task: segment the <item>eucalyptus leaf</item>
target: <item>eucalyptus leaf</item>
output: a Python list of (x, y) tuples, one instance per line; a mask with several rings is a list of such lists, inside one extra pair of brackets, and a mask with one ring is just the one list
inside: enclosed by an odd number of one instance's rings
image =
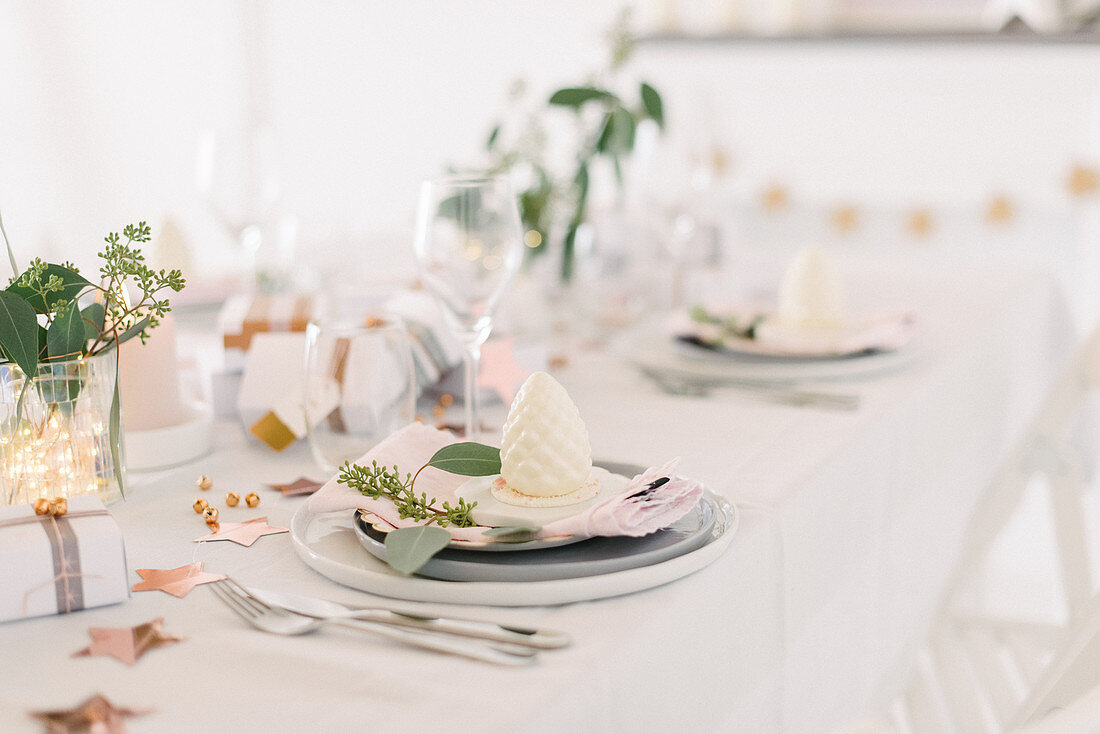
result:
[(105, 321), (105, 308), (103, 303), (99, 302), (94, 302), (82, 310), (81, 315), (84, 322), (85, 334), (85, 339), (96, 339), (102, 332)]
[(117, 340), (117, 344), (121, 344), (140, 334), (149, 324), (151, 317), (147, 316), (119, 334)]
[(501, 468), (500, 453), (498, 448), (474, 442), (460, 442), (443, 447), (432, 456), (427, 465), (435, 467), (450, 473), (465, 476), (489, 476), (500, 473)]
[(618, 98), (606, 90), (591, 87), (563, 88), (555, 92), (549, 99), (549, 104), (577, 108), (585, 103), (594, 100), (614, 100)]
[(386, 534), (384, 543), (386, 551), (386, 563), (403, 574), (414, 574), (437, 553), (451, 542), (450, 532), (435, 526), (414, 526), (394, 530)]
[(10, 265), (11, 267), (13, 276), (17, 276), (19, 272), (10, 242), (7, 237), (5, 228), (4, 228), (2, 216), (0, 216), (0, 234), (2, 234), (6, 247)]
[(121, 458), (121, 420), (120, 397), (117, 360), (116, 362), (113, 394), (109, 417), (109, 439), (112, 461), (116, 479), (119, 485), (121, 495), (125, 499), (125, 482)]
[(604, 116), (604, 120), (595, 144), (596, 151), (602, 153), (606, 153), (611, 140), (614, 128), (614, 115), (607, 112)]
[(609, 141), (609, 146), (612, 151), (618, 154), (624, 154), (631, 151), (634, 144), (636, 125), (634, 117), (628, 110), (620, 106), (613, 110), (611, 117), (614, 122)]
[(63, 315), (55, 318), (48, 331), (47, 336), (48, 355), (51, 360), (57, 360), (68, 359), (82, 356), (86, 341), (86, 333), (81, 311), (76, 302), (72, 301)]
[(486, 144), (486, 150), (492, 150), (497, 139), (501, 131), (501, 125), (498, 124), (493, 128), (488, 137)]
[(38, 361), (38, 331), (39, 327), (34, 310), (24, 299), (15, 294), (5, 291), (0, 291), (0, 343), (6, 356), (17, 364), (28, 377), (33, 377)]
[(664, 122), (663, 103), (661, 97), (657, 91), (644, 81), (641, 85), (641, 97), (643, 106), (648, 116), (655, 121), (662, 130), (664, 129)]
[(57, 276), (60, 280), (62, 285), (60, 290), (48, 293), (44, 296), (36, 292), (29, 287), (16, 284), (11, 284), (6, 291), (19, 296), (26, 301), (37, 311), (41, 313), (46, 313), (50, 311), (49, 306), (56, 301), (69, 301), (76, 300), (77, 296), (92, 285), (87, 279), (75, 272), (56, 264), (47, 264), (44, 271), (40, 277), (40, 282), (45, 283), (53, 276)]
[(537, 526), (531, 527), (501, 527), (489, 528), (482, 533), (484, 536), (492, 538), (500, 542), (511, 543), (518, 543), (532, 540), (541, 528)]

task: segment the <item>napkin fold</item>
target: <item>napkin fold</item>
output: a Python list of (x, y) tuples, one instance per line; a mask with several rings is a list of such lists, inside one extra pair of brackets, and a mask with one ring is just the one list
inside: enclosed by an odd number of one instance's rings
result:
[(739, 353), (775, 357), (840, 357), (872, 352), (886, 352), (898, 350), (910, 342), (916, 333), (917, 320), (914, 314), (906, 312), (888, 314), (865, 320), (849, 322), (837, 330), (803, 331), (787, 328), (769, 311), (746, 309), (711, 310), (720, 319), (734, 318), (739, 324), (747, 325), (759, 316), (764, 318), (756, 325), (754, 339), (745, 338), (729, 333), (721, 324), (696, 322), (685, 313), (676, 313), (666, 323), (666, 328), (672, 337), (693, 341), (718, 349), (728, 348)]
[[(540, 530), (537, 537), (542, 538), (570, 535), (585, 537), (606, 536), (642, 536), (673, 524), (693, 508), (702, 494), (702, 484), (697, 481), (676, 477), (673, 473), (680, 462), (678, 458), (658, 467), (653, 467), (634, 477), (623, 490), (572, 516), (549, 523)], [(397, 466), (402, 474), (415, 472), (439, 449), (458, 440), (452, 433), (414, 422), (394, 433), (358, 459), (355, 463), (369, 466), (373, 460), (386, 467)], [(363, 509), (376, 515), (395, 527), (406, 527), (418, 524), (415, 520), (400, 517), (393, 503), (389, 500), (371, 499), (338, 482), (338, 477), (333, 477), (309, 499), (309, 509), (316, 513)], [(456, 490), (469, 478), (428, 467), (417, 477), (416, 490), (439, 502), (457, 500)], [(482, 541), (485, 526), (446, 528), (456, 540)]]

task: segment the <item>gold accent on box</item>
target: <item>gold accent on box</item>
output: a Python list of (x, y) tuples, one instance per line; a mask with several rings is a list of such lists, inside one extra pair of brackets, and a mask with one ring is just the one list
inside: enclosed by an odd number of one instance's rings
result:
[(250, 432), (275, 451), (281, 451), (298, 439), (293, 432), (272, 412), (269, 412), (250, 427)]

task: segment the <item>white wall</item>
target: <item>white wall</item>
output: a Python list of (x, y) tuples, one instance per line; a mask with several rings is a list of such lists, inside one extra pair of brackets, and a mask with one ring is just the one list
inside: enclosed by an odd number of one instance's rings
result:
[[(613, 0), (498, 0), (371, 2), (53, 2), (10, 0), (0, 5), (0, 206), (23, 261), (33, 252), (89, 262), (102, 234), (133, 219), (175, 216), (211, 268), (225, 263), (231, 243), (199, 202), (195, 180), (196, 141), (204, 130), (233, 131), (249, 119), (262, 119), (271, 128), (283, 184), (282, 207), (301, 217), (300, 250), (320, 258), (342, 251), (371, 264), (406, 258), (417, 183), (446, 164), (475, 156), (514, 79), (525, 78), (544, 94), (562, 83), (576, 83), (605, 61), (604, 33), (621, 5)], [(1063, 179), (1072, 162), (1100, 160), (1100, 114), (1095, 112), (1100, 54), (1096, 47), (778, 45), (642, 46), (632, 73), (651, 79), (664, 93), (675, 138), (694, 146), (712, 139), (732, 155), (733, 190), (748, 198), (765, 182), (778, 181), (807, 203), (950, 207), (975, 210), (992, 192), (1004, 192), (1031, 206), (1063, 213), (1071, 210)]]
[[(521, 76), (543, 90), (580, 79), (603, 61), (601, 38), (620, 4), (603, 0), (433, 2), (429, 0), (358, 2), (147, 2), (131, 1), (40, 3), (29, 0), (0, 3), (0, 202), (9, 234), (25, 259), (34, 251), (88, 262), (103, 233), (134, 219), (176, 215), (186, 232), (214, 257), (229, 244), (201, 207), (195, 184), (196, 142), (203, 130), (234, 131), (254, 109), (269, 115), (279, 156), (285, 209), (300, 215), (302, 247), (362, 242), (368, 233), (405, 231), (411, 223), (418, 181), (476, 153), (503, 108), (508, 84)], [(246, 58), (268, 59), (257, 75), (246, 73)], [(244, 78), (255, 82), (246, 94)], [(259, 37), (259, 46), (241, 42)]]

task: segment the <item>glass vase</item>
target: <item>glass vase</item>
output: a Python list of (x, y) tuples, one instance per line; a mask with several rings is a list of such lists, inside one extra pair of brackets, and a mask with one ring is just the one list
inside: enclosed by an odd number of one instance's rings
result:
[[(24, 392), (27, 376), (19, 367), (10, 363), (0, 364), (0, 505), (33, 503), (38, 498), (50, 499), (95, 494), (107, 503), (121, 496), (124, 479), (116, 470), (111, 448), (110, 411), (115, 383), (116, 359), (113, 353), (78, 360), (39, 365)], [(120, 425), (117, 439), (120, 470), (125, 466)]]

